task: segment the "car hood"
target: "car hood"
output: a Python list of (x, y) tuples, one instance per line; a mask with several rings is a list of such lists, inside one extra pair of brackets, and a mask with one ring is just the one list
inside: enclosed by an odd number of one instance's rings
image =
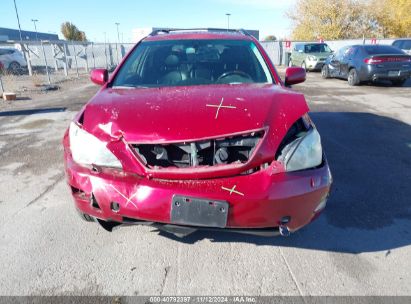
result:
[(238, 84), (236, 85), (205, 85), (201, 86), (123, 89), (102, 88), (85, 107), (83, 114), (83, 127), (89, 132), (102, 139), (106, 136), (116, 137), (120, 135), (127, 141), (131, 143), (176, 142), (188, 141), (215, 137), (261, 129), (273, 129), (276, 137), (283, 137), (292, 123), (309, 110), (303, 95), (277, 85), (261, 84)]

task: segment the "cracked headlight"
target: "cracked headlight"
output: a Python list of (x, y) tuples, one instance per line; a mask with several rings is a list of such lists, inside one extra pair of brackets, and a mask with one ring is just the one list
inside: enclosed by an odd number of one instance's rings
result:
[(312, 168), (319, 166), (322, 162), (322, 150), (321, 139), (319, 134), (315, 127), (313, 127), (307, 132), (299, 136), (293, 141), (284, 147), (281, 153), (280, 159), (285, 165), (287, 172), (296, 171), (305, 169)]
[(108, 167), (123, 168), (120, 162), (108, 148), (107, 148), (105, 143), (101, 141), (72, 122), (70, 125), (69, 134), (70, 147), (73, 159), (77, 163), (85, 165), (95, 165)]

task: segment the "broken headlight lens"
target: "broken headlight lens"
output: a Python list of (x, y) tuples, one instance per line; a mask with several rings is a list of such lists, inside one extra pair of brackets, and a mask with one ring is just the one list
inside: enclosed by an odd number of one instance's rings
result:
[(319, 134), (315, 127), (313, 127), (306, 133), (285, 146), (281, 154), (280, 158), (286, 166), (286, 171), (296, 171), (305, 169), (312, 168), (319, 166), (322, 162), (322, 150), (321, 139)]
[(70, 147), (72, 154), (73, 160), (77, 163), (87, 165), (95, 165), (108, 167), (123, 168), (120, 162), (108, 148), (107, 148), (105, 143), (101, 141), (72, 122), (70, 125), (69, 133)]

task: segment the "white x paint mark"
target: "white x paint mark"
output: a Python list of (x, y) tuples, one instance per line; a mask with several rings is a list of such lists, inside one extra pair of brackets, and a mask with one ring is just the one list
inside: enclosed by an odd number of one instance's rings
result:
[(206, 104), (206, 107), (213, 107), (217, 108), (216, 115), (215, 114), (215, 119), (219, 118), (218, 117), (219, 111), (221, 108), (234, 109), (237, 107), (233, 106), (225, 106), (223, 105), (224, 97), (221, 100), (221, 101), (219, 105), (211, 104)]
[(136, 209), (137, 207), (137, 206), (132, 200), (134, 197), (135, 196), (137, 195), (137, 191), (129, 198), (128, 198), (113, 186), (110, 184), (111, 187), (126, 200), (125, 208), (130, 202)]
[(233, 193), (240, 194), (238, 195), (244, 196), (244, 194), (236, 190), (235, 191), (236, 185), (235, 185), (230, 189), (231, 188), (227, 188), (223, 186), (221, 187), (222, 189), (227, 191), (230, 192), (230, 196)]

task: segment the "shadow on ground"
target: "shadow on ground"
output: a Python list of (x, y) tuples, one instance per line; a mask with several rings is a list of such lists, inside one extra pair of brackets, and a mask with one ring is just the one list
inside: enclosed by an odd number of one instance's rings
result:
[(0, 117), (3, 116), (23, 116), (37, 114), (53, 113), (66, 111), (66, 107), (54, 107), (52, 108), (48, 108), (30, 109), (18, 110), (6, 111), (0, 112)]
[(319, 112), (311, 114), (320, 132), (334, 178), (333, 189), (325, 212), (318, 220), (287, 238), (268, 238), (227, 233), (218, 233), (200, 231), (181, 239), (164, 233), (160, 234), (184, 243), (194, 243), (202, 239), (209, 239), (215, 242), (244, 242), (260, 245), (271, 245), (350, 253), (357, 253), (386, 250), (411, 245), (411, 126), (394, 119), (367, 113), (335, 112)]

